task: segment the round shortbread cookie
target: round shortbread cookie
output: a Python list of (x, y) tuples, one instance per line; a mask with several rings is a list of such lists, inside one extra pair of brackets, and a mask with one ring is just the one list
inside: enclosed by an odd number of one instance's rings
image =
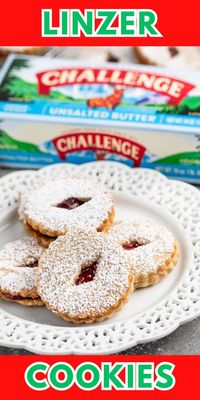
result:
[(108, 231), (108, 236), (122, 246), (124, 252), (130, 260), (135, 276), (135, 287), (145, 287), (157, 283), (173, 269), (178, 259), (178, 243), (170, 231), (166, 228), (149, 220), (135, 219), (132, 221), (123, 221), (115, 223)]
[[(22, 191), (20, 197), (20, 201), (18, 209), (19, 218), (22, 222), (25, 218), (24, 213), (24, 205), (25, 205), (28, 198), (33, 191), (40, 188), (44, 186), (48, 183), (50, 182), (54, 182), (58, 180), (65, 180), (69, 178), (77, 178), (77, 173), (69, 173), (68, 169), (63, 168), (63, 170), (61, 164), (54, 164), (53, 168), (49, 167), (45, 168), (43, 168), (37, 172), (37, 175), (34, 175), (33, 179), (34, 180), (27, 182), (25, 187)], [(81, 177), (80, 172), (78, 176), (79, 178)]]
[(114, 204), (112, 195), (105, 188), (94, 182), (83, 178), (69, 178), (67, 179), (48, 183), (43, 187), (33, 191), (23, 202), (23, 215), (25, 223), (35, 230), (44, 235), (55, 237), (65, 234), (71, 227), (84, 229), (86, 227), (89, 229), (95, 229), (101, 231), (106, 231), (113, 220), (114, 216)]
[(44, 252), (44, 248), (38, 244), (34, 238), (24, 237), (20, 239), (6, 244), (0, 252), (0, 298), (25, 305), (43, 305), (42, 301), (39, 297), (35, 284), (35, 277), (39, 259)]
[[(57, 237), (54, 237), (46, 235), (43, 234), (38, 231), (34, 230), (24, 219), (23, 223), (24, 227), (28, 234), (32, 236), (37, 239), (38, 243), (45, 247), (48, 247), (51, 242), (57, 239)], [(104, 224), (101, 228), (101, 232), (107, 232), (107, 231), (112, 223), (113, 221), (114, 215), (111, 213), (108, 220)]]
[(106, 234), (93, 231), (84, 231), (76, 230), (74, 231), (69, 231), (67, 235), (61, 236), (49, 246), (48, 250), (44, 253), (39, 262), (39, 267), (37, 271), (37, 284), (38, 292), (46, 305), (51, 311), (64, 319), (77, 323), (90, 323), (96, 321), (101, 321), (113, 315), (127, 301), (129, 294), (133, 291), (134, 283), (134, 275), (131, 269), (130, 262), (124, 252), (118, 244), (109, 238)]

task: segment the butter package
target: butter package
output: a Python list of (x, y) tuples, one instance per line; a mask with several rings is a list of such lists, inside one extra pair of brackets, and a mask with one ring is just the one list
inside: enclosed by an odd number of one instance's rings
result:
[(104, 160), (117, 161), (136, 168), (141, 167), (151, 168), (162, 172), (168, 176), (200, 184), (200, 72), (169, 69), (150, 66), (128, 65), (109, 63), (99, 66), (61, 59), (50, 59), (43, 57), (13, 55), (8, 57), (3, 67), (0, 80), (0, 165), (8, 167), (35, 168), (58, 162), (67, 162), (79, 164), (92, 161)]

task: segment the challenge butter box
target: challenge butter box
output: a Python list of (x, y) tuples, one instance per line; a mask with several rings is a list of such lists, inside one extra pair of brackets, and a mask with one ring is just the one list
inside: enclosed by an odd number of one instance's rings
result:
[(98, 160), (107, 160), (118, 161), (133, 167), (146, 167), (158, 170), (171, 177), (198, 183), (200, 182), (200, 72), (180, 71), (154, 67), (137, 65), (129, 66), (111, 63), (100, 66), (90, 65), (68, 60), (26, 56), (10, 56), (2, 68), (0, 91), (0, 166), (36, 168), (49, 164), (61, 162), (83, 163)]

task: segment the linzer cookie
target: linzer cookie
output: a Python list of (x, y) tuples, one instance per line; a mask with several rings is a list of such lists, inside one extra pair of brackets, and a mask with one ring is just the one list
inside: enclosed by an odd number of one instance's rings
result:
[(76, 230), (70, 232), (66, 235), (60, 237), (52, 243), (40, 259), (37, 277), (37, 284), (38, 292), (47, 307), (53, 312), (64, 319), (77, 323), (91, 323), (97, 321), (101, 321), (111, 316), (122, 307), (127, 300), (134, 287), (134, 276), (128, 259), (122, 248), (105, 234), (94, 231), (88, 231)]
[(66, 233), (72, 227), (77, 228), (83, 228), (94, 229), (100, 231), (107, 231), (114, 218), (114, 205), (112, 195), (103, 187), (96, 183), (85, 178), (69, 178), (64, 180), (60, 180), (48, 183), (44, 186), (30, 193), (30, 194), (23, 203), (23, 209), (24, 223), (26, 228), (32, 235), (37, 237), (40, 242), (42, 239), (51, 241), (57, 237)]
[(38, 294), (35, 284), (35, 277), (39, 259), (42, 255), (45, 249), (39, 245), (35, 239), (26, 237), (6, 244), (0, 252), (0, 298), (9, 301), (18, 303), (27, 306), (41, 306), (43, 303)]
[(171, 67), (194, 68), (200, 68), (200, 47), (182, 47), (184, 46), (179, 47), (175, 46), (165, 47), (156, 46), (158, 47), (145, 46), (143, 47), (136, 47), (135, 50), (138, 57), (140, 61), (146, 64), (160, 65), (163, 66)]
[(135, 276), (135, 286), (136, 288), (149, 286), (157, 283), (171, 271), (172, 271), (178, 260), (178, 243), (172, 234), (168, 229), (149, 220), (136, 219), (129, 222), (123, 221), (115, 223), (109, 230), (108, 236), (113, 239), (122, 246), (124, 253), (126, 253), (131, 263)]
[[(38, 171), (36, 179), (34, 179), (28, 182), (27, 183), (25, 187), (21, 192), (20, 201), (18, 209), (19, 218), (22, 222), (24, 219), (24, 208), (26, 204), (27, 199), (30, 197), (30, 193), (31, 193), (35, 190), (40, 188), (47, 184), (49, 182), (53, 182), (59, 180), (65, 180), (69, 178), (77, 177), (77, 173), (72, 173), (70, 170), (70, 174), (67, 168), (62, 168), (62, 164), (58, 164), (51, 168), (42, 169), (42, 174)], [(78, 175), (79, 179), (81, 175), (79, 171)], [(28, 226), (27, 229), (28, 231)]]

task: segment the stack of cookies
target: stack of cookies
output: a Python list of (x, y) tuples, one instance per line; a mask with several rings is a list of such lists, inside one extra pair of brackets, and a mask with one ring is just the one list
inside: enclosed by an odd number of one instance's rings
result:
[(178, 243), (169, 230), (151, 221), (135, 218), (130, 221), (124, 221), (114, 222), (115, 212), (113, 195), (103, 186), (85, 177), (68, 177), (64, 179), (56, 179), (41, 185), (34, 189), (28, 191), (22, 195), (19, 209), (20, 218), (30, 237), (24, 237), (14, 242), (7, 244), (0, 252), (0, 297), (5, 300), (29, 306), (38, 306), (45, 305), (49, 310), (66, 320), (78, 323), (89, 323), (101, 321), (111, 316), (124, 305), (134, 289), (155, 284), (170, 272), (178, 261)]

